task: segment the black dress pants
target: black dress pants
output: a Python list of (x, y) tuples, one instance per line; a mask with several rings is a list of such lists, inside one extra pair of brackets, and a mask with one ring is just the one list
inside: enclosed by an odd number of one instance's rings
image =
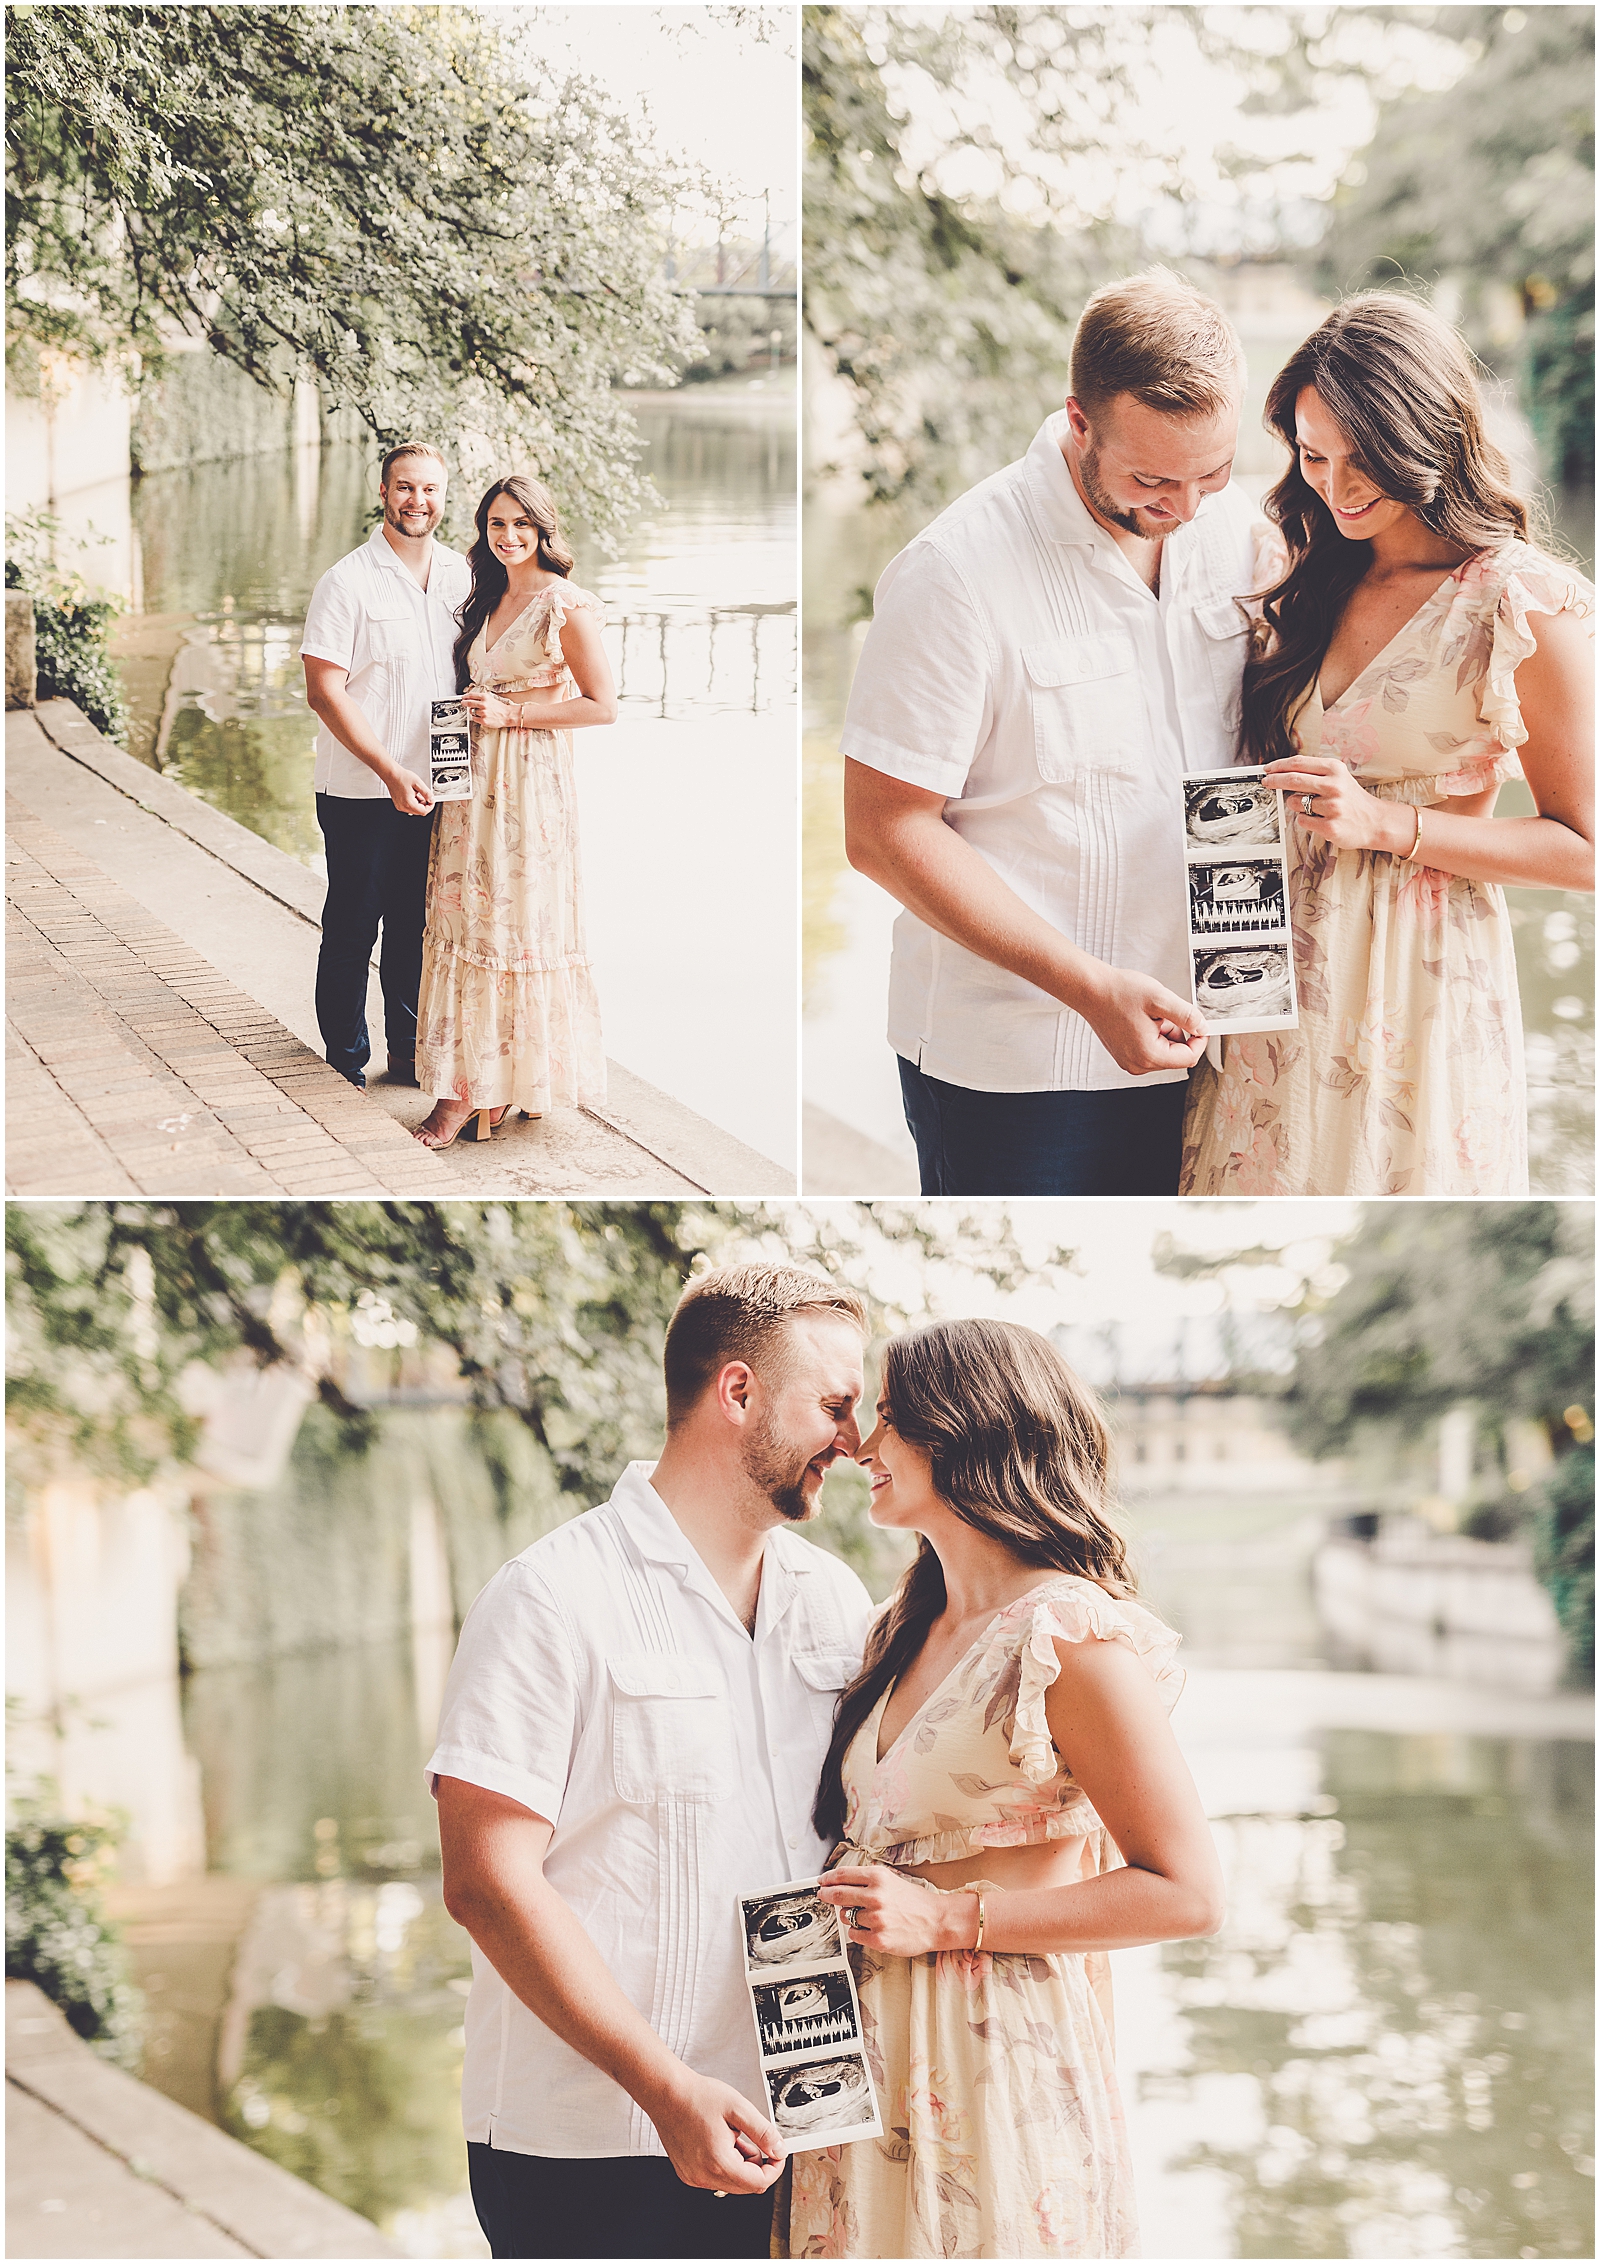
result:
[(952, 1196), (1055, 1195), (1174, 1195), (1179, 1185), (1186, 1082), (1100, 1091), (987, 1092), (938, 1081), (902, 1056), (898, 1062), (905, 1115), (918, 1151), (921, 1194)]
[(384, 1004), (385, 1036), (390, 1070), (408, 1071), (414, 1060), (428, 869), (434, 813), (412, 817), (397, 810), (389, 797), (355, 798), (317, 794), (316, 814), (325, 844), (328, 879), (315, 991), (316, 1012), (328, 1062), (360, 1087), (371, 1049), (366, 1017), (368, 966), (381, 927), (380, 981)]
[(494, 2259), (714, 2259), (770, 2256), (773, 2194), (717, 2196), (683, 2184), (668, 2161), (659, 2157), (580, 2159), (535, 2157), (468, 2143), (472, 2200)]

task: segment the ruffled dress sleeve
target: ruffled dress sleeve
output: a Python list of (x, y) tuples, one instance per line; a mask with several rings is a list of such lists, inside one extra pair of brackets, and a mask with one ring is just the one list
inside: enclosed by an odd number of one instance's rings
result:
[(595, 614), (597, 627), (605, 627), (605, 613), (601, 601), (591, 593), (568, 581), (560, 581), (551, 587), (549, 607), (545, 622), (545, 647), (551, 665), (564, 665), (564, 656), (560, 641), (561, 632), (572, 612), (582, 610)]
[(1184, 1687), (1185, 1675), (1175, 1660), (1182, 1638), (1144, 1605), (1112, 1597), (1091, 1581), (1069, 1577), (1034, 1600), (1022, 1640), (1019, 1681), (1009, 1751), (1012, 1762), (1030, 1783), (1042, 1786), (1057, 1777), (1062, 1763), (1052, 1740), (1046, 1716), (1046, 1693), (1060, 1674), (1057, 1641), (1116, 1640), (1133, 1649), (1152, 1676), (1165, 1709), (1170, 1713)]
[(1528, 737), (1514, 682), (1516, 669), (1537, 650), (1537, 642), (1528, 617), (1569, 612), (1592, 623), (1588, 635), (1593, 639), (1594, 588), (1581, 575), (1561, 562), (1523, 550), (1500, 590), (1492, 619), (1489, 656), (1480, 694), (1479, 715), (1501, 747), (1514, 752)]

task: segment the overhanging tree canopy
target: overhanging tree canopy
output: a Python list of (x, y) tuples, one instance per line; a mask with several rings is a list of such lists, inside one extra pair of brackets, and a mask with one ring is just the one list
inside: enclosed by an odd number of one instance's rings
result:
[(266, 387), (311, 371), (332, 406), (353, 409), (384, 444), (410, 433), (439, 438), (471, 475), (512, 462), (533, 469), (600, 532), (616, 526), (641, 499), (632, 424), (612, 385), (670, 380), (697, 341), (690, 309), (663, 281), (661, 215), (687, 181), (590, 80), (529, 83), (499, 27), (471, 7), (19, 6), (8, 12), (7, 227), (8, 357), (53, 348), (77, 355), (158, 358), (175, 330), (199, 337)]

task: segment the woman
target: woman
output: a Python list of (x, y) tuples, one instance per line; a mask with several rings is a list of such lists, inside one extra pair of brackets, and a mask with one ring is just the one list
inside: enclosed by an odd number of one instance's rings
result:
[(928, 1327), (887, 1346), (876, 1428), (864, 1447), (874, 1524), (921, 1534), (918, 1556), (872, 1628), (862, 1670), (842, 1695), (815, 1813), (819, 1833), (842, 1839), (821, 1895), (839, 1908), (856, 1956), (865, 2053), (877, 2087), (884, 2136), (795, 2155), (787, 2250), (793, 2256), (1121, 2257), (1137, 2252), (1133, 2189), (1113, 2063), (1107, 1950), (1216, 1930), (1222, 1886), (1209, 1831), (1165, 1717), (1180, 1689), (1175, 1635), (1138, 1601), (1106, 1508), (1108, 1437), (1097, 1409), (1046, 1339), (1016, 1325), (965, 1320)]
[(597, 1001), (583, 939), (571, 731), (616, 720), (612, 675), (600, 638), (600, 602), (568, 579), (574, 558), (562, 539), (550, 494), (538, 481), (515, 475), (494, 483), (476, 510), (477, 539), (468, 555), (473, 581), (455, 647), (458, 682), (474, 726), (471, 800), (439, 803), (432, 848), (418, 1015), (417, 1081), (437, 1102), (414, 1136), (431, 1148), (447, 1148), (472, 1119), (481, 1141), (517, 1107), (529, 1115), (604, 1101), (605, 1072)]
[[(1273, 383), (1266, 416), (1294, 457), (1265, 504), (1287, 543), (1288, 568), (1265, 598), (1245, 679), (1242, 763), (1266, 763), (1269, 783), (1286, 790), (1299, 1029), (1223, 1038), (1220, 1071), (1202, 1063), (1191, 1080), (1181, 1191), (1201, 1195), (1518, 1195), (1527, 1193), (1526, 1108), (1513, 936), (1501, 884), (1592, 889), (1592, 586), (1529, 542), (1530, 515), (1487, 435), (1472, 361), (1453, 330), (1421, 304), (1373, 292), (1348, 300), (1314, 332)], [(1500, 783), (1525, 776), (1538, 814), (1490, 821)]]

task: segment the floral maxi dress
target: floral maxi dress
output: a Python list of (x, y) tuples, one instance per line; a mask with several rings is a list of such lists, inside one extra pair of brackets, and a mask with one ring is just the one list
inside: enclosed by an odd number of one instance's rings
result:
[[(508, 1104), (542, 1115), (559, 1106), (598, 1105), (605, 1099), (605, 1068), (598, 1004), (584, 941), (571, 733), (512, 728), (474, 733), (471, 800), (439, 804), (432, 846), (418, 1016), (417, 1075), (422, 1091), (489, 1109)], [(559, 638), (569, 612), (580, 607), (601, 615), (599, 600), (568, 581), (544, 586), (490, 649), (481, 630), (468, 655), (472, 681), (503, 695), (539, 688), (557, 699), (578, 697)]]
[[(1289, 825), (1289, 896), (1300, 1026), (1222, 1039), (1220, 1071), (1203, 1061), (1190, 1081), (1179, 1192), (1204, 1196), (1515, 1196), (1527, 1194), (1527, 1118), (1520, 1007), (1511, 924), (1502, 889), (1378, 852), (1341, 849)], [(1341, 759), (1375, 796), (1425, 809), (1522, 775), (1515, 750), (1527, 739), (1513, 676), (1536, 647), (1529, 614), (1592, 614), (1594, 589), (1575, 572), (1519, 541), (1465, 561), (1326, 710), (1314, 685), (1291, 725), (1298, 751)]]
[[(854, 1947), (866, 2054), (877, 2087), (883, 2136), (794, 2155), (787, 2244), (790, 2257), (1120, 2258), (1138, 2254), (1133, 2182), (1114, 2064), (1109, 1963), (1104, 1953), (1037, 1955), (961, 1951), (891, 1959)], [(1059, 1575), (1006, 1606), (878, 1762), (877, 1741), (887, 1690), (844, 1758), (847, 1844), (837, 1860), (906, 1866), (954, 1861), (984, 1849), (1066, 1842), (1083, 1880), (1121, 1865), (1102, 1823), (1052, 1745), (1044, 1697), (1060, 1670), (1055, 1643), (1098, 1638), (1126, 1642), (1150, 1670), (1169, 1709), (1181, 1689), (1177, 1635), (1140, 1604), (1115, 1600), (1089, 1580)]]

